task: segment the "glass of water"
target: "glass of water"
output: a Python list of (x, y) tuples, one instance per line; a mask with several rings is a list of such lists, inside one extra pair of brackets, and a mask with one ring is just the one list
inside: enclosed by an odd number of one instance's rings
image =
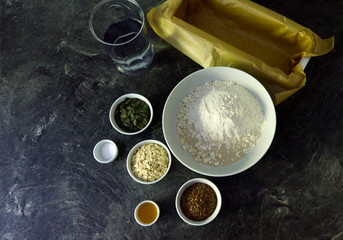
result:
[(96, 39), (104, 45), (105, 49), (111, 56), (118, 70), (124, 74), (133, 75), (138, 74), (148, 69), (152, 62), (154, 57), (153, 47), (149, 39), (146, 26), (146, 20), (144, 12), (140, 5), (135, 0), (104, 0), (95, 7), (90, 16), (89, 21), (89, 27), (92, 34)]

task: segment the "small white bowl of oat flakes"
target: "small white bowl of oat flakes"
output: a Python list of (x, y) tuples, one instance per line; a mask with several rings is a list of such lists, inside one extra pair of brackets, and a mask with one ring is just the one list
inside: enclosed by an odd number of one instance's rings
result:
[(159, 181), (166, 176), (170, 168), (171, 164), (171, 155), (169, 150), (167, 146), (161, 142), (156, 140), (145, 140), (136, 144), (130, 151), (127, 158), (127, 168), (128, 172), (133, 179), (138, 182), (142, 184), (153, 184)]

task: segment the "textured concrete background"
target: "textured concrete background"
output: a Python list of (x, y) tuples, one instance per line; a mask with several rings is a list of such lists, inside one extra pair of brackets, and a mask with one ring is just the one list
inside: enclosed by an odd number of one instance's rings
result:
[[(185, 181), (195, 177), (205, 177), (189, 170), (174, 158), (171, 169), (165, 179), (152, 186), (141, 185), (133, 181), (126, 172), (125, 164), (127, 152), (135, 143), (148, 138), (164, 141), (161, 123), (163, 106), (168, 95), (175, 85), (186, 76), (201, 67), (150, 31), (156, 53), (154, 65), (148, 72), (138, 77), (126, 76), (117, 72), (108, 56), (101, 52), (101, 47), (91, 36), (88, 29), (88, 16), (98, 1), (54, 0), (49, 1), (33, 0), (1, 0), (1, 30), (0, 129), (0, 240), (101, 239), (320, 239), (343, 239), (343, 34), (342, 1), (332, 0), (294, 0), (282, 1), (260, 0), (255, 1), (282, 14), (311, 29), (323, 38), (335, 36), (336, 48), (329, 54), (311, 59), (306, 69), (308, 82), (305, 87), (277, 107), (277, 128), (275, 138), (267, 154), (252, 168), (235, 176), (220, 178), (209, 178), (222, 190), (223, 206), (217, 218), (211, 224), (201, 227), (193, 227), (184, 223), (178, 216), (174, 206), (174, 201), (177, 190)], [(113, 101), (121, 95), (130, 91), (146, 95), (154, 107), (154, 120), (148, 130), (138, 136), (122, 136), (112, 128), (108, 119), (108, 112)], [(150, 198), (159, 204), (161, 211), (160, 219), (153, 227), (144, 228), (137, 225), (133, 217), (133, 211), (138, 202)], [(92, 157), (93, 146), (100, 140), (106, 138), (114, 140), (118, 145), (120, 151), (118, 161), (108, 165), (98, 164)], [(163, 1), (157, 0), (140, 0), (146, 12)]]

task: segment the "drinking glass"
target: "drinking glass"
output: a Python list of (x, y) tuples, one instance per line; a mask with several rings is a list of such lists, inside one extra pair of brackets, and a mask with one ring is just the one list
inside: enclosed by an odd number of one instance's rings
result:
[(89, 21), (89, 28), (94, 38), (104, 45), (105, 49), (110, 55), (119, 71), (125, 74), (132, 75), (138, 74), (148, 69), (152, 62), (154, 57), (153, 47), (148, 36), (146, 25), (146, 20), (144, 12), (140, 5), (135, 0), (103, 0), (95, 7), (90, 16)]

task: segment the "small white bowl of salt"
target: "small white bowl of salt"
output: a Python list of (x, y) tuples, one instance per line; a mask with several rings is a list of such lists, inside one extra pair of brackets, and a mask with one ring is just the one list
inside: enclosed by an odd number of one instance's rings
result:
[(117, 146), (113, 141), (105, 139), (106, 140), (102, 140), (96, 144), (93, 150), (93, 155), (96, 160), (100, 163), (109, 163), (116, 159), (116, 158), (118, 155), (118, 148)]

